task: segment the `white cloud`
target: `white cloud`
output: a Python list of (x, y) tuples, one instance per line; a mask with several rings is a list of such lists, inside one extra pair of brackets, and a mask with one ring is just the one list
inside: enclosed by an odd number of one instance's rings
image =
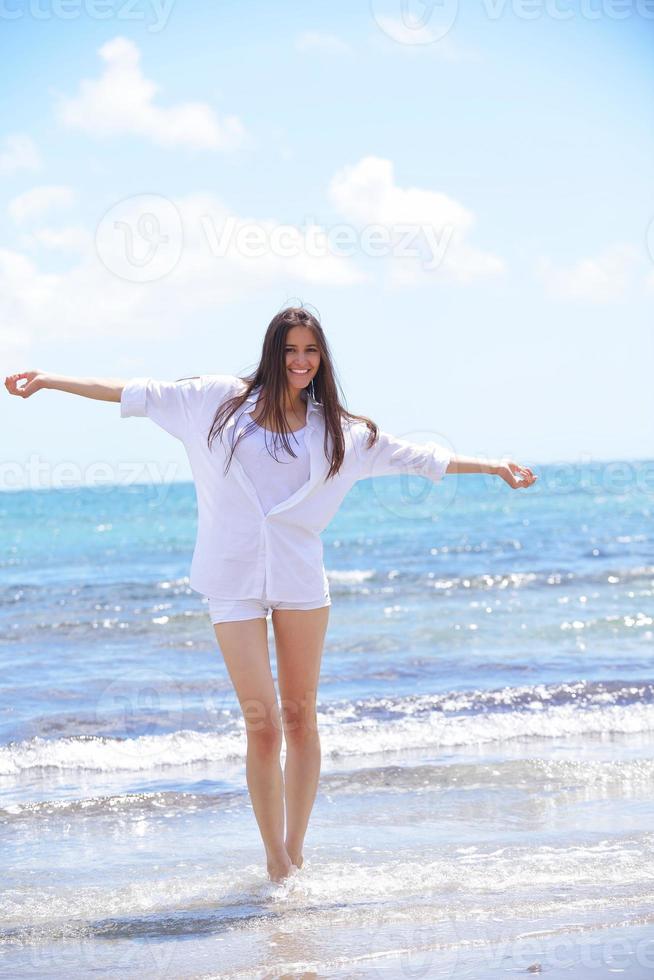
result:
[[(341, 250), (339, 240), (324, 241), (336, 229), (307, 220), (302, 227), (281, 223), (273, 218), (235, 214), (213, 194), (193, 194), (168, 201), (155, 195), (138, 196), (117, 203), (102, 219), (99, 238), (95, 229), (65, 223), (58, 227), (35, 222), (22, 236), (29, 249), (0, 250), (0, 341), (14, 350), (18, 337), (26, 358), (33, 347), (55, 336), (62, 341), (107, 337), (145, 339), (173, 338), (197, 311), (212, 310), (253, 296), (253, 291), (296, 293), (307, 285), (348, 286), (369, 282), (373, 278), (362, 262), (360, 228), (375, 222), (392, 228), (397, 225), (428, 225), (436, 231), (448, 230), (448, 245), (441, 266), (451, 278), (465, 279), (500, 272), (502, 260), (473, 248), (467, 241), (475, 216), (459, 202), (440, 192), (395, 185), (391, 163), (370, 156), (334, 176), (329, 194), (349, 220), (345, 227), (355, 233), (352, 251)], [(52, 207), (71, 203), (71, 188), (34, 188), (11, 203), (16, 221), (36, 218)], [(434, 273), (425, 272), (421, 262), (392, 257), (391, 282), (430, 282)], [(152, 250), (162, 271), (150, 280), (142, 272)], [(51, 271), (50, 250), (61, 252)], [(62, 270), (60, 259), (68, 254), (70, 265)], [(159, 244), (173, 256), (169, 266)]]
[(595, 257), (582, 259), (570, 266), (555, 266), (549, 258), (541, 258), (537, 264), (536, 270), (538, 275), (551, 295), (564, 299), (579, 299), (599, 303), (604, 303), (620, 298), (634, 282), (640, 257), (636, 249), (632, 246), (624, 244), (616, 244)]
[[(254, 291), (294, 293), (305, 285), (350, 285), (365, 281), (366, 276), (348, 259), (329, 254), (314, 254), (306, 244), (303, 229), (269, 220), (234, 215), (213, 195), (193, 195), (171, 201), (181, 218), (183, 233), (182, 254), (168, 273), (152, 282), (128, 280), (112, 273), (112, 255), (97, 255), (93, 235), (81, 229), (39, 229), (30, 237), (30, 243), (38, 242), (52, 248), (78, 247), (80, 254), (71, 256), (73, 264), (63, 271), (45, 272), (48, 254), (30, 257), (16, 250), (0, 249), (0, 345), (17, 357), (19, 340), (21, 359), (49, 339), (90, 341), (98, 337), (157, 339), (178, 336), (182, 324), (196, 311), (218, 309), (225, 304), (252, 297)], [(122, 214), (122, 224), (136, 230), (140, 216), (137, 197), (130, 210), (129, 201)], [(260, 256), (248, 254), (248, 236), (257, 230), (265, 242)], [(111, 248), (126, 248), (118, 229)], [(145, 250), (132, 241), (138, 260)], [(275, 235), (281, 240), (279, 250), (275, 244)]]
[(38, 150), (33, 140), (25, 133), (14, 133), (6, 136), (4, 149), (0, 150), (0, 174), (9, 175), (21, 171), (38, 171), (42, 165)]
[(85, 228), (78, 226), (64, 226), (59, 228), (44, 227), (36, 229), (29, 233), (21, 236), (21, 242), (27, 247), (31, 249), (37, 246), (42, 246), (48, 249), (60, 251), (89, 252), (93, 246), (93, 238)]
[(298, 51), (317, 51), (332, 55), (348, 55), (353, 53), (351, 46), (337, 35), (316, 31), (305, 31), (297, 37), (295, 44)]
[(46, 212), (54, 209), (70, 207), (74, 200), (74, 193), (71, 187), (57, 185), (46, 185), (36, 187), (13, 198), (8, 205), (9, 214), (16, 223), (21, 223), (41, 216)]
[(215, 196), (198, 194), (185, 198), (180, 204), (184, 230), (184, 249), (176, 274), (189, 286), (222, 290), (235, 288), (247, 295), (248, 284), (270, 285), (290, 278), (302, 283), (339, 286), (356, 284), (365, 280), (365, 276), (346, 258), (340, 257), (319, 245), (313, 250), (307, 229), (266, 219), (233, 215)]
[(165, 106), (154, 104), (160, 86), (143, 76), (140, 66), (140, 51), (130, 39), (117, 37), (102, 46), (98, 51), (105, 64), (104, 73), (96, 80), (82, 80), (77, 95), (71, 99), (61, 98), (57, 110), (60, 121), (70, 128), (76, 128), (99, 137), (129, 133), (147, 137), (155, 143), (166, 146), (187, 146), (192, 148), (229, 151), (239, 147), (245, 140), (245, 129), (238, 117), (232, 114), (220, 120), (208, 104), (200, 102), (188, 102)]
[(469, 211), (453, 199), (442, 193), (418, 188), (401, 188), (395, 184), (393, 163), (389, 160), (373, 156), (367, 156), (354, 165), (344, 167), (332, 179), (329, 189), (330, 196), (335, 205), (350, 219), (364, 223), (377, 222), (388, 225), (404, 222), (419, 222), (428, 220), (439, 226), (450, 222), (465, 231), (471, 224), (474, 216)]
[(0, 355), (7, 366), (6, 374), (28, 368), (19, 362), (26, 359), (30, 351), (35, 331), (47, 329), (47, 314), (57, 289), (57, 277), (39, 273), (32, 261), (19, 253), (0, 248)]
[(138, 334), (150, 297), (115, 280), (89, 255), (67, 271), (54, 273), (44, 272), (36, 261), (16, 251), (0, 248), (0, 349), (5, 362), (11, 357), (18, 365), (5, 373), (25, 369), (25, 362), (37, 353), (39, 344), (53, 340), (64, 341), (79, 339), (88, 342), (101, 336)]
[[(504, 263), (500, 256), (474, 248), (467, 240), (475, 219), (473, 213), (459, 202), (442, 192), (416, 187), (401, 187), (395, 183), (393, 164), (389, 160), (369, 155), (352, 166), (345, 167), (334, 176), (329, 187), (329, 195), (335, 207), (358, 228), (380, 226), (392, 236), (397, 245), (392, 252), (391, 281), (398, 286), (431, 281), (435, 275), (464, 282), (480, 276), (496, 275), (504, 271)], [(412, 255), (403, 254), (409, 249), (413, 251)]]

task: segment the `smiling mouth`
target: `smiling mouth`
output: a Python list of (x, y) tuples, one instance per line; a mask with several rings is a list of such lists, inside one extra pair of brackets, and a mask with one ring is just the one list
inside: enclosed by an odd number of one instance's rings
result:
[(301, 375), (308, 373), (309, 373), (310, 369), (300, 370), (293, 369), (289, 369), (292, 373), (296, 374)]

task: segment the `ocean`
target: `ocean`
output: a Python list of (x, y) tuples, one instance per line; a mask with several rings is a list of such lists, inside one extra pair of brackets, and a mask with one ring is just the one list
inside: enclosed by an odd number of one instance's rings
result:
[[(491, 977), (539, 973), (579, 977), (654, 976), (654, 463), (531, 465), (540, 479), (529, 489), (514, 490), (489, 475), (448, 476), (438, 485), (417, 477), (369, 479), (356, 484), (322, 539), (332, 600), (318, 695), (323, 770), (298, 873), (280, 884), (271, 883), (245, 780), (245, 726), (209, 619), (207, 601), (187, 585), (197, 518), (192, 483), (14, 491), (0, 494), (0, 976), (217, 977)], [(274, 637), (269, 619), (270, 656), (276, 679)]]

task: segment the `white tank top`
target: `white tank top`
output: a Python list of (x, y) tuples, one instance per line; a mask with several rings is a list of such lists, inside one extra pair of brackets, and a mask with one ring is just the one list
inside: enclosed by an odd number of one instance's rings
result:
[[(306, 425), (301, 429), (288, 434), (289, 443), (295, 453), (295, 457), (288, 453), (281, 442), (281, 437), (267, 430), (255, 422), (256, 428), (241, 437), (235, 451), (235, 455), (255, 488), (265, 514), (277, 504), (290, 498), (310, 478), (310, 464), (308, 448), (305, 442)], [(276, 435), (277, 443), (272, 442)], [(246, 426), (247, 420), (241, 428)]]

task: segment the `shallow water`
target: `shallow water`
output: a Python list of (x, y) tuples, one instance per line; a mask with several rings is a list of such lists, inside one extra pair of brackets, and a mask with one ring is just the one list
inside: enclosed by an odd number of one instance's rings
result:
[[(187, 574), (195, 533), (195, 499), (192, 484), (5, 493), (0, 499), (0, 821), (0, 975), (219, 976), (480, 976), (525, 972), (519, 945), (535, 935), (548, 972), (568, 970), (545, 947), (556, 935), (577, 937), (577, 952), (625, 929), (632, 949), (622, 974), (637, 977), (636, 939), (645, 937), (654, 913), (654, 680), (652, 669), (654, 554), (651, 493), (634, 486), (619, 494), (588, 485), (558, 486), (555, 468), (540, 467), (536, 487), (516, 492), (480, 477), (448, 478), (436, 487), (418, 478), (359, 482), (323, 538), (332, 602), (318, 697), (323, 769), (299, 873), (282, 885), (270, 884), (244, 775), (245, 728), (201, 596), (189, 589)], [(591, 977), (618, 970), (604, 958)], [(593, 969), (578, 958), (570, 976)], [(273, 633), (269, 623), (271, 663), (276, 678)]]

